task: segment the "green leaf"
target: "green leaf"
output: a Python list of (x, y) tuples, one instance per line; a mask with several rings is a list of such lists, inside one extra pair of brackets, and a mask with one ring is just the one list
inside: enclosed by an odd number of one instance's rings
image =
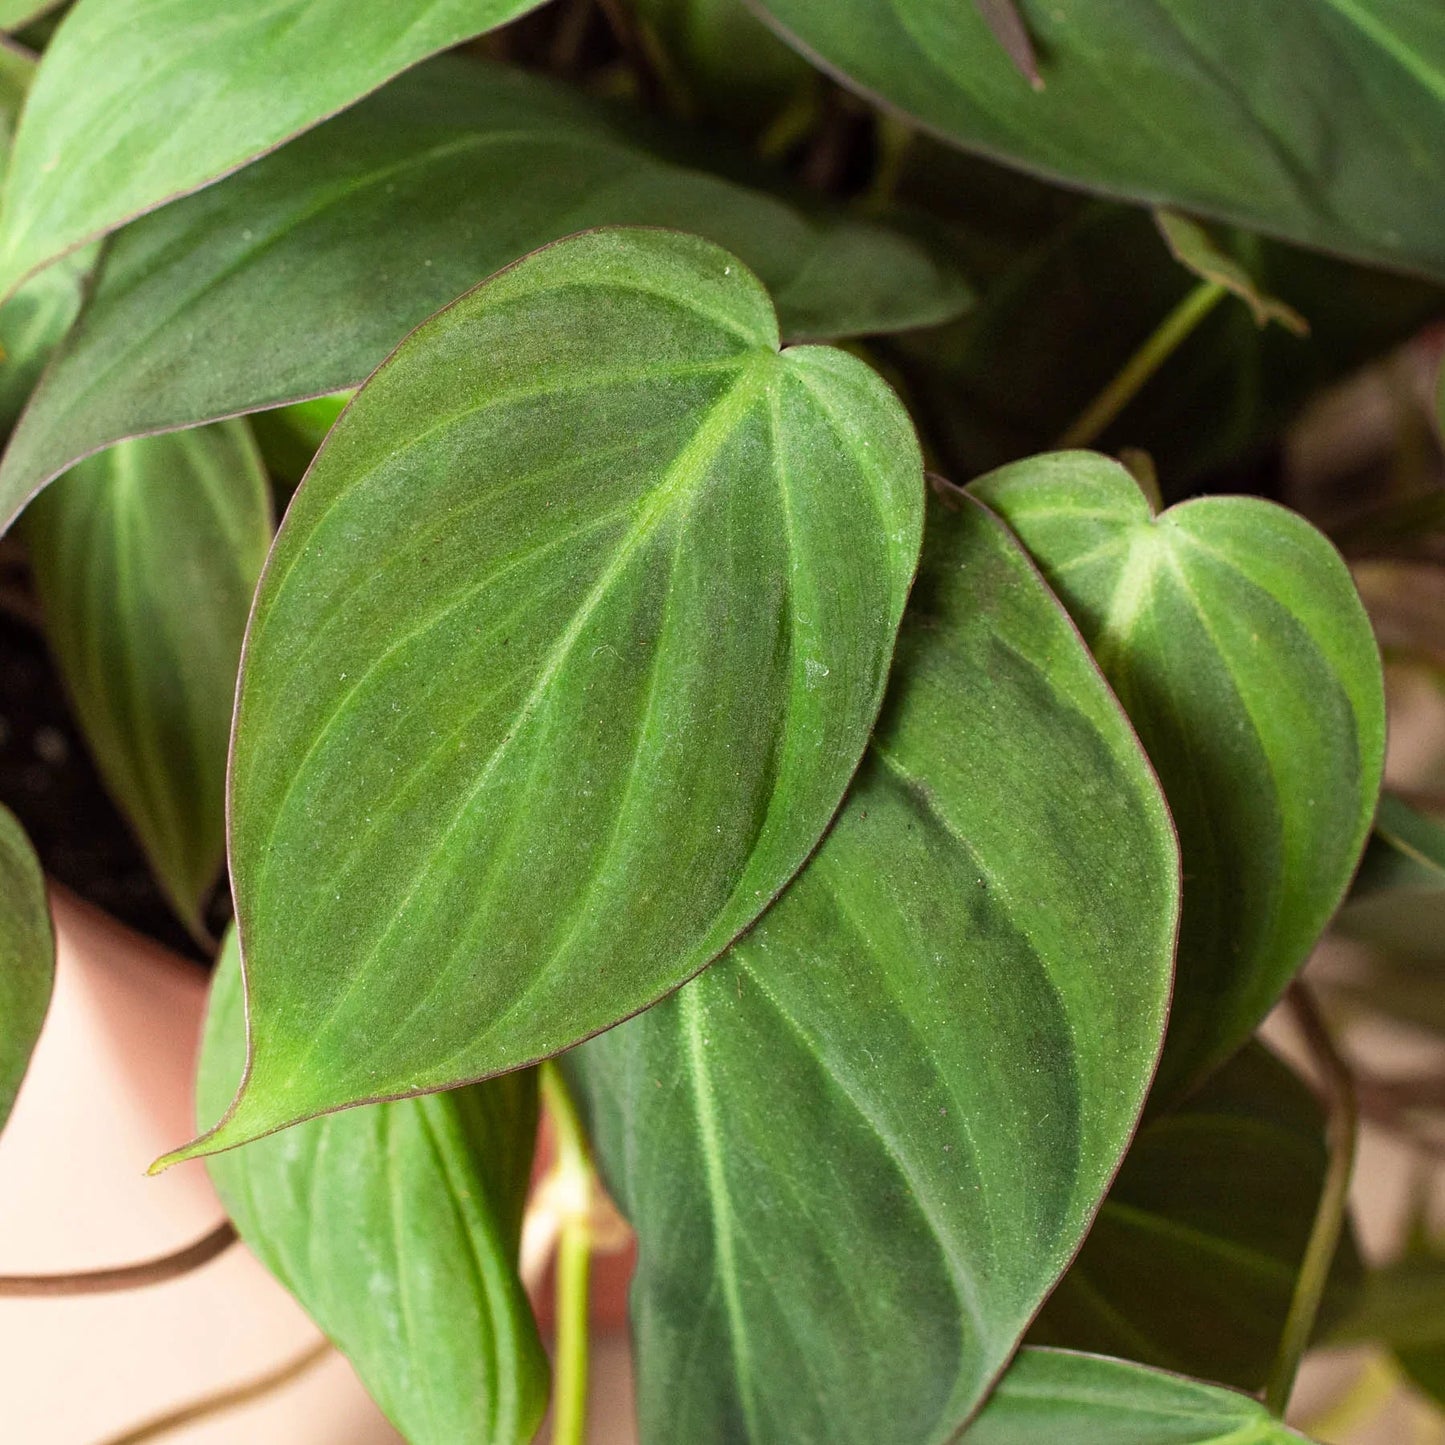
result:
[(837, 808), (876, 717), (921, 537), (922, 467), (915, 437), (897, 398), (856, 358), (814, 346), (781, 351), (767, 293), (735, 258), (702, 240), (657, 230), (596, 231), (542, 250), (464, 297), (410, 336), (344, 412), (290, 507), (253, 612), (239, 698), (231, 777), (231, 864), (248, 988), (252, 1065), (235, 1113), (189, 1152), (226, 1147), (327, 1109), (475, 1081), (559, 1051), (647, 1006), (712, 961), (763, 909), (803, 862)]
[(10, 32), (19, 30), (28, 24), (58, 7), (62, 0), (0, 0), (0, 29)]
[(1003, 527), (964, 498), (930, 515), (927, 559), (901, 639), (889, 701), (842, 815), (800, 877), (728, 955), (674, 997), (567, 1056), (588, 1107), (606, 1180), (639, 1232), (640, 1254), (632, 1302), (643, 1441), (853, 1443), (949, 1441), (983, 1396), (1086, 1231), (1134, 1125), (1162, 1038), (1178, 904), (1177, 854), (1166, 810), (1135, 738), (1066, 617)]
[(292, 404), (252, 415), (250, 424), (268, 472), (276, 483), (292, 489), (298, 484), (330, 430), (354, 392), (346, 391)]
[(643, 148), (614, 113), (537, 78), (452, 60), (434, 63), (247, 171), (125, 230), (110, 247), (81, 323), (41, 389), (0, 467), (0, 520), (14, 513), (46, 481), (86, 454), (123, 437), (174, 428), (359, 385), (411, 328), (492, 271), (565, 234), (604, 223), (661, 225), (700, 233), (737, 253), (773, 290), (789, 338), (845, 335), (928, 324), (959, 314), (968, 299), (963, 283), (916, 244), (884, 229), (832, 215), (809, 216), (774, 197), (660, 159)]
[(539, 0), (390, 0), (386, 4), (357, 6), (344, 0), (276, 0), (266, 5), (226, 0), (77, 0), (47, 47), (17, 134), (0, 215), (0, 296), (45, 263), (246, 164), (353, 103), (417, 62), (534, 9)]
[(1055, 1441), (1072, 1445), (1300, 1445), (1305, 1439), (1272, 1417), (1257, 1400), (1227, 1389), (1104, 1357), (1033, 1348), (1021, 1351), (975, 1424), (961, 1438), (964, 1445), (1036, 1445)]
[[(328, 1116), (207, 1162), (212, 1179), (242, 1238), (353, 1362), (368, 1391), (412, 1445), (523, 1445), (532, 1439), (546, 1405), (548, 1366), (516, 1264), (537, 1122), (536, 1073), (526, 1070), (485, 1085)], [(244, 1001), (234, 929), (217, 966), (199, 1068), (197, 1118), (203, 1125), (224, 1109), (242, 1073), (245, 1054)]]
[[(1139, 1132), (1080, 1255), (1051, 1297), (1030, 1336), (1035, 1342), (1115, 1355), (1256, 1391), (1264, 1386), (1276, 1354), (1328, 1166), (1323, 1112), (1310, 1090), (1268, 1050), (1253, 1043), (1174, 1112), (1154, 1119)], [(1360, 1278), (1359, 1260), (1351, 1239), (1338, 1255), (1331, 1287), (1330, 1312), (1338, 1312)]]
[(1301, 338), (1309, 333), (1309, 324), (1293, 307), (1264, 291), (1244, 266), (1215, 240), (1203, 226), (1184, 215), (1164, 209), (1155, 212), (1155, 219), (1171, 253), (1178, 262), (1198, 277), (1221, 286), (1245, 302), (1259, 327), (1273, 321)]
[(977, 9), (959, 0), (763, 0), (772, 17), (829, 68), (964, 147), (1068, 184), (1151, 204), (1164, 203), (1343, 255), (1445, 277), (1445, 237), (1438, 223), (1438, 200), (1445, 186), (1445, 16), (1437, 6), (1410, 0), (1263, 0), (1246, 6), (1209, 0), (1123, 0), (1104, 6), (1085, 0), (1032, 0), (1020, 6), (1039, 64), (1043, 89), (1033, 90)]
[[(98, 253), (92, 246), (67, 257), (38, 274), (0, 307), (0, 432), (7, 432), (14, 426), (52, 350), (68, 330), (79, 311), (86, 284)], [(36, 70), (35, 61), (29, 52), (0, 40), (0, 173), (7, 166), (13, 128)]]
[(199, 938), (205, 937), (203, 910), (224, 853), (224, 779), (237, 670), (248, 611), (272, 536), (270, 488), (244, 421), (234, 421), (198, 430), (127, 442), (82, 463), (50, 489), (26, 514), (24, 530), (49, 644), (101, 775), (142, 843), (163, 890), (182, 921)]
[(1074, 618), (1133, 721), (1163, 783), (1180, 836), (1186, 883), (1174, 1002), (1157, 1100), (1161, 1105), (1227, 1059), (1249, 1037), (1313, 947), (1345, 892), (1368, 833), (1382, 774), (1385, 726), (1381, 665), (1369, 624), (1343, 563), (1326, 540), (1298, 516), (1270, 503), (1247, 497), (1203, 497), (1154, 516), (1134, 479), (1119, 465), (1089, 453), (1060, 453), (1014, 464), (975, 483), (972, 490), (1012, 527)]
[(0, 1130), (8, 1119), (44, 1021), (53, 988), (55, 946), (42, 869), (22, 827), (9, 810), (0, 805)]

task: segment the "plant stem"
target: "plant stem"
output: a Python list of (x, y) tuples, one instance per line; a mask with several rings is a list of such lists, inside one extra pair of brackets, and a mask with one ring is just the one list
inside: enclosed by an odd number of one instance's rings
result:
[(594, 1190), (594, 1175), (589, 1146), (580, 1114), (557, 1065), (550, 1061), (541, 1066), (540, 1079), (543, 1099), (554, 1129), (557, 1176), (564, 1207), (556, 1265), (556, 1327), (552, 1445), (584, 1445), (589, 1367), (589, 1296)]
[(1325, 1180), (1276, 1358), (1265, 1393), (1265, 1405), (1274, 1415), (1283, 1418), (1305, 1350), (1309, 1344), (1345, 1221), (1359, 1131), (1359, 1110), (1352, 1072), (1338, 1050), (1310, 990), (1298, 979), (1291, 987), (1287, 998), (1324, 1082), (1329, 1107), (1328, 1130), (1329, 1158)]
[(330, 1353), (332, 1347), (329, 1340), (322, 1340), (302, 1354), (275, 1370), (241, 1385), (225, 1389), (155, 1418), (106, 1441), (103, 1445), (145, 1445), (189, 1424), (212, 1417), (260, 1398), (297, 1378)]
[(203, 1238), (177, 1252), (133, 1265), (83, 1272), (29, 1276), (0, 1276), (0, 1297), (25, 1297), (70, 1296), (118, 1292), (161, 1283), (184, 1275), (210, 1262), (233, 1244), (237, 1237), (234, 1227), (229, 1221), (225, 1221)]
[(1056, 445), (1058, 449), (1086, 448), (1099, 436), (1227, 293), (1226, 288), (1216, 282), (1202, 281), (1182, 300), (1060, 438)]

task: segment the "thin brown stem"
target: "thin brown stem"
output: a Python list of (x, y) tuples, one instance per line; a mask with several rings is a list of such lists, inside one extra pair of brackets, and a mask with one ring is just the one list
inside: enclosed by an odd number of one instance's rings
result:
[(105, 1441), (102, 1445), (145, 1445), (187, 1425), (210, 1418), (263, 1397), (296, 1379), (328, 1355), (332, 1348), (330, 1340), (323, 1340), (279, 1368), (242, 1385), (225, 1389), (155, 1418)]
[(1286, 997), (1319, 1072), (1328, 1104), (1328, 1165), (1317, 1211), (1301, 1264), (1275, 1363), (1265, 1391), (1265, 1404), (1278, 1418), (1284, 1416), (1301, 1362), (1315, 1327), (1328, 1278), (1344, 1227), (1359, 1132), (1359, 1110), (1353, 1073), (1338, 1049), (1310, 989), (1297, 979)]
[(28, 1276), (0, 1276), (0, 1297), (57, 1297), (119, 1292), (159, 1284), (182, 1276), (207, 1264), (228, 1249), (237, 1239), (236, 1230), (228, 1220), (200, 1239), (177, 1252), (132, 1265), (83, 1272)]

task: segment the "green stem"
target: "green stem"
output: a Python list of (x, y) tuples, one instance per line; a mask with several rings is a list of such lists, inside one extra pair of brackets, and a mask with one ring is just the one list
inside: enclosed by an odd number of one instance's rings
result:
[(1060, 438), (1057, 449), (1088, 447), (1123, 410), (1164, 363), (1228, 292), (1218, 282), (1202, 281), (1182, 300)]
[(586, 1132), (579, 1112), (556, 1063), (544, 1062), (540, 1074), (542, 1097), (554, 1128), (559, 1193), (566, 1211), (559, 1238), (556, 1272), (556, 1329), (553, 1406), (553, 1445), (585, 1445), (589, 1364), (589, 1285), (593, 1241), (591, 1217), (594, 1194), (594, 1174)]
[(1332, 1264), (1344, 1228), (1359, 1131), (1359, 1111), (1352, 1071), (1337, 1049), (1314, 998), (1303, 983), (1296, 980), (1287, 996), (1306, 1042), (1322, 1074), (1329, 1101), (1328, 1139), (1329, 1160), (1321, 1197), (1302, 1263), (1276, 1358), (1265, 1393), (1265, 1406), (1278, 1417), (1284, 1417), (1299, 1367), (1312, 1336)]

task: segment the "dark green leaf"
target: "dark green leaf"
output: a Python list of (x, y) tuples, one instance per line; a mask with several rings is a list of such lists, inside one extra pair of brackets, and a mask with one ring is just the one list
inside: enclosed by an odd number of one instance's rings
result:
[(1021, 1351), (978, 1420), (962, 1437), (963, 1445), (1137, 1445), (1302, 1445), (1304, 1438), (1274, 1419), (1257, 1400), (1230, 1390), (1108, 1358), (1041, 1349)]
[(412, 327), (490, 272), (567, 233), (602, 224), (654, 224), (698, 232), (736, 252), (773, 289), (788, 336), (834, 336), (928, 324), (959, 314), (968, 297), (962, 282), (913, 242), (877, 227), (832, 216), (813, 219), (775, 198), (662, 160), (644, 150), (612, 113), (539, 79), (458, 61), (436, 62), (236, 177), (125, 230), (110, 247), (80, 326), (49, 376), (0, 467), (0, 519), (15, 511), (47, 480), (87, 453), (121, 438), (190, 424), (358, 385)]
[[(516, 1264), (537, 1121), (536, 1074), (527, 1070), (485, 1085), (328, 1116), (209, 1161), (210, 1174), (240, 1235), (350, 1359), (370, 1392), (411, 1445), (523, 1445), (532, 1439), (546, 1404), (547, 1364)], [(233, 931), (218, 965), (198, 1072), (198, 1123), (213, 1121), (229, 1100), (242, 1073), (245, 1054), (244, 998)]]
[(606, 1178), (640, 1234), (633, 1303), (643, 1437), (648, 1443), (949, 1441), (981, 1399), (1086, 1230), (1132, 1130), (1161, 1040), (1177, 912), (1177, 855), (1168, 816), (1136, 740), (1065, 616), (999, 523), (967, 499), (930, 517), (928, 557), (901, 640), (890, 699), (842, 815), (800, 877), (730, 954), (672, 998), (567, 1057), (581, 1081)]
[[(1035, 1342), (1115, 1355), (1252, 1390), (1263, 1388), (1275, 1357), (1323, 1184), (1327, 1161), (1323, 1112), (1310, 1090), (1266, 1049), (1255, 1043), (1231, 1061), (1175, 1112), (1153, 1120), (1137, 1135), (1081, 1254), (1054, 1293), (1030, 1336)], [(1340, 1253), (1332, 1282), (1330, 1310), (1337, 1313), (1360, 1278), (1358, 1257), (1351, 1240)]]
[(596, 231), (542, 250), (464, 297), (411, 336), (343, 413), (288, 511), (251, 619), (231, 775), (231, 863), (248, 987), (252, 1066), (236, 1112), (195, 1149), (225, 1147), (329, 1108), (475, 1081), (563, 1049), (651, 1004), (719, 955), (800, 867), (838, 806), (876, 717), (921, 536), (923, 472), (914, 434), (896, 398), (861, 361), (822, 347), (780, 349), (768, 295), (740, 262), (705, 241), (660, 230)]
[(1018, 463), (980, 480), (972, 490), (1012, 526), (1074, 618), (1135, 724), (1162, 781), (1180, 835), (1186, 884), (1174, 1003), (1159, 1091), (1161, 1104), (1228, 1058), (1249, 1037), (1312, 948), (1344, 894), (1369, 831), (1381, 780), (1385, 729), (1381, 665), (1369, 624), (1345, 566), (1325, 539), (1297, 515), (1255, 498), (1209, 496), (1154, 516), (1134, 479), (1119, 465), (1088, 453), (1060, 453)]
[(276, 482), (292, 489), (298, 484), (337, 418), (354, 393), (348, 391), (296, 403), (251, 415), (250, 424), (268, 471)]
[(168, 899), (192, 933), (204, 938), (203, 907), (221, 865), (224, 849), (224, 778), (238, 663), (248, 611), (272, 536), (271, 492), (244, 421), (124, 443), (78, 465), (26, 512), (24, 534), (45, 619), (46, 636), (102, 776), (139, 837)]
[(265, 5), (225, 0), (77, 0), (46, 50), (19, 128), (0, 214), (0, 296), (48, 261), (245, 164), (352, 103), (417, 62), (534, 8), (539, 0), (398, 0), (358, 6), (345, 0), (277, 0)]
[(1185, 0), (1163, 7), (1154, 0), (1057, 0), (1021, 5), (1045, 87), (1033, 90), (977, 9), (961, 0), (764, 0), (765, 8), (807, 48), (856, 85), (903, 109), (956, 143), (1065, 182), (1147, 203), (1162, 202), (1334, 252), (1445, 277), (1445, 236), (1438, 222), (1439, 199), (1445, 188), (1445, 11), (1426, 0), (1258, 0), (1247, 5)]
[(1445, 825), (1412, 809), (1405, 801), (1388, 794), (1382, 796), (1374, 832), (1349, 899), (1334, 923), (1342, 935), (1371, 944), (1402, 961), (1445, 964)]
[(1246, 303), (1257, 325), (1261, 327), (1273, 321), (1300, 337), (1309, 334), (1309, 323), (1294, 308), (1265, 292), (1244, 266), (1215, 240), (1202, 225), (1183, 215), (1166, 209), (1155, 212), (1156, 221), (1173, 257), (1198, 277), (1223, 287)]
[(38, 862), (22, 827), (8, 810), (0, 806), (0, 1129), (8, 1118), (42, 1026), (51, 995), (54, 972), (54, 941), (44, 879)]

